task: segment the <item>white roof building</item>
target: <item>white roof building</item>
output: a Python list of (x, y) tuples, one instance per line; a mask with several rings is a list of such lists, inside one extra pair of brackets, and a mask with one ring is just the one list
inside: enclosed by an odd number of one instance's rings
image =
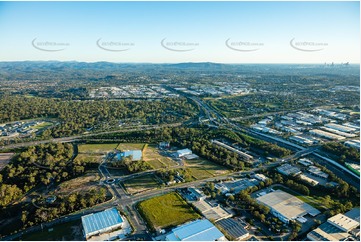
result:
[(275, 191), (264, 195), (257, 198), (257, 201), (271, 208), (271, 211), (274, 216), (278, 217), (281, 221), (285, 223), (289, 223), (289, 221), (294, 220), (305, 215), (310, 214), (311, 216), (315, 216), (321, 212), (310, 205), (302, 201), (296, 197), (280, 190)]
[(178, 157), (182, 157), (187, 155), (191, 155), (192, 153), (193, 152), (189, 149), (180, 149), (182, 150), (178, 150), (177, 153)]
[(265, 181), (269, 178), (265, 176), (266, 175), (260, 174), (255, 174), (254, 177), (259, 180), (261, 181)]
[(327, 221), (334, 226), (346, 232), (347, 232), (355, 228), (360, 225), (359, 222), (356, 221), (340, 213), (328, 219)]

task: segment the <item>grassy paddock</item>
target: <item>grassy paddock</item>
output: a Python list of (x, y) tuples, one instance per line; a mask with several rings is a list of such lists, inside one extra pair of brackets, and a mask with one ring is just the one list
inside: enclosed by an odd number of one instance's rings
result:
[(81, 153), (104, 153), (109, 152), (117, 148), (118, 144), (119, 143), (113, 143), (109, 144), (84, 144), (78, 145), (78, 152)]
[(74, 160), (75, 161), (80, 161), (88, 163), (100, 163), (102, 160), (103, 156), (102, 155), (98, 155), (82, 154), (78, 154)]
[(209, 161), (204, 159), (197, 159), (195, 160), (189, 160), (185, 161), (187, 168), (189, 168), (191, 172), (193, 177), (197, 179), (203, 179), (225, 174), (229, 172), (229, 170), (225, 167)]
[(145, 175), (143, 176), (138, 177), (128, 180), (127, 180), (122, 183), (124, 187), (127, 191), (128, 193), (133, 194), (140, 193), (149, 190), (153, 189), (158, 188), (160, 184), (159, 183), (154, 176), (155, 175)]
[(49, 122), (43, 122), (43, 123), (33, 126), (32, 128), (40, 130), (43, 129), (47, 128), (53, 125), (53, 123)]
[(147, 162), (149, 164), (155, 169), (162, 168), (168, 168), (168, 167), (177, 165), (177, 163), (170, 158), (168, 157), (163, 156), (159, 154), (159, 151), (155, 145), (148, 145), (143, 151), (143, 160)]
[(69, 241), (80, 241), (85, 240), (82, 233), (82, 228), (80, 219), (75, 221), (69, 222), (56, 225), (51, 227), (53, 231), (49, 231), (50, 228), (45, 228), (41, 231), (39, 231), (27, 234), (21, 237), (20, 240), (27, 241), (60, 241), (64, 240)]
[(142, 150), (145, 144), (143, 143), (119, 143), (116, 148), (117, 149), (122, 151), (129, 150)]
[(156, 197), (140, 202), (138, 206), (140, 212), (147, 222), (151, 229), (155, 230), (158, 229), (167, 228), (179, 225), (189, 221), (194, 220), (200, 218), (200, 215), (195, 212), (177, 193), (174, 192), (164, 195)]

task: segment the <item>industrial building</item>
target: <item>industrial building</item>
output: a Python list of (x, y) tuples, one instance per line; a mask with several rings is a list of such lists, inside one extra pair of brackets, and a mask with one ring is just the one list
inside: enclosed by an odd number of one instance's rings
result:
[(194, 187), (187, 187), (189, 188), (184, 188), (179, 190), (181, 196), (189, 202), (197, 201), (201, 201), (206, 199), (207, 196), (200, 190)]
[(269, 178), (262, 174), (255, 174), (254, 176), (256, 179), (264, 182), (265, 181)]
[(245, 179), (241, 179), (233, 181), (223, 182), (216, 184), (215, 183), (215, 188), (220, 190), (223, 193), (221, 194), (231, 193), (236, 194), (243, 190), (247, 189), (247, 188), (259, 185), (259, 181), (255, 179), (249, 179), (243, 178)]
[(124, 223), (124, 221), (115, 207), (112, 208), (108, 209), (107, 209), (101, 212), (86, 215), (81, 217), (82, 224), (84, 232), (84, 235), (86, 239), (94, 235), (99, 235), (122, 227)]
[(217, 226), (220, 227), (222, 231), (234, 241), (244, 240), (250, 236), (249, 232), (245, 229), (243, 225), (238, 220), (230, 218), (226, 219), (223, 219), (217, 222), (216, 223)]
[(170, 233), (166, 235), (165, 239), (168, 241), (225, 241), (226, 239), (224, 235), (221, 231), (214, 226), (209, 220), (205, 219), (200, 219), (184, 224), (173, 229)]
[(295, 135), (297, 136), (293, 136), (289, 138), (291, 139), (289, 140), (294, 141), (300, 144), (312, 145), (314, 142), (313, 140), (306, 138), (305, 138), (301, 136)]
[(304, 158), (302, 158), (298, 160), (298, 163), (304, 166), (310, 166), (314, 164), (311, 160)]
[(200, 200), (191, 204), (207, 219), (213, 221), (217, 221), (223, 219), (232, 217), (233, 215), (224, 209), (218, 204), (217, 206), (213, 206), (206, 201), (204, 200)]
[(289, 223), (289, 221), (297, 219), (302, 217), (308, 214), (312, 216), (318, 215), (321, 212), (308, 204), (302, 201), (296, 197), (289, 194), (280, 190), (277, 190), (257, 198), (257, 201), (263, 204), (271, 209), (271, 213), (285, 223)]
[(335, 134), (338, 135), (348, 138), (356, 137), (358, 135), (349, 133), (343, 132), (332, 128), (324, 127), (320, 127), (324, 130)]
[(313, 179), (312, 178), (302, 174), (298, 176), (300, 177), (299, 178), (307, 182), (313, 186), (315, 186), (319, 184), (319, 182), (317, 180)]
[(358, 206), (357, 208), (353, 208), (353, 209), (345, 213), (345, 217), (346, 216), (354, 220), (359, 222), (360, 224), (360, 209)]
[(187, 155), (191, 155), (192, 153), (193, 152), (189, 149), (180, 149), (182, 150), (179, 150), (176, 152), (176, 156), (180, 158), (183, 157)]
[(116, 154), (117, 161), (118, 160), (120, 160), (126, 157), (130, 157), (130, 156), (132, 157), (132, 161), (137, 161), (142, 159), (142, 151), (140, 150), (129, 150), (127, 151), (121, 152)]
[(356, 130), (357, 129), (346, 126), (333, 123), (328, 123), (330, 124), (325, 124), (326, 127), (336, 130), (343, 132), (352, 133), (350, 132), (355, 132)]
[(347, 141), (344, 143), (345, 145), (346, 146), (358, 149), (359, 151), (360, 149), (360, 141), (358, 140), (351, 140)]
[(317, 129), (309, 130), (310, 134), (315, 135), (320, 137), (325, 138), (332, 140), (344, 140), (345, 138), (345, 137), (328, 132)]
[(277, 170), (280, 173), (287, 176), (294, 176), (298, 175), (302, 173), (300, 169), (296, 167), (289, 164), (285, 164), (283, 165), (278, 167)]
[(345, 215), (341, 214), (338, 214), (328, 219), (327, 221), (334, 226), (346, 232), (350, 231), (353, 229), (354, 229), (359, 226), (359, 222), (356, 221), (350, 218)]
[(197, 159), (200, 157), (195, 154), (188, 154), (190, 155), (186, 155), (183, 157), (187, 160), (190, 160)]
[[(326, 222), (322, 224), (317, 228), (307, 234), (307, 238), (314, 241), (332, 241), (351, 240), (349, 238), (353, 238), (354, 241), (359, 235), (359, 222), (349, 217), (344, 214), (338, 214), (330, 218)], [(349, 214), (353, 216), (358, 212), (358, 218), (359, 216), (359, 207), (358, 210), (351, 210)]]
[(315, 176), (325, 179), (327, 179), (329, 175), (321, 170), (321, 169), (315, 166), (309, 166), (308, 168), (308, 172)]

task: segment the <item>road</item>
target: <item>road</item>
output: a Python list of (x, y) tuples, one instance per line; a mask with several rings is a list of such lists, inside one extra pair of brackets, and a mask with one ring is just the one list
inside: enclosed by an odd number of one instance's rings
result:
[(95, 133), (85, 134), (73, 136), (58, 138), (54, 138), (52, 139), (35, 141), (20, 143), (7, 145), (0, 147), (0, 151), (2, 150), (19, 148), (33, 146), (41, 144), (59, 142), (63, 143), (68, 142), (73, 142), (78, 141), (84, 138), (89, 137), (107, 134), (126, 132), (137, 131), (145, 130), (158, 129), (165, 127), (175, 127), (180, 126), (183, 124), (181, 123), (169, 123), (171, 124), (155, 125), (142, 125), (126, 129), (117, 130), (100, 132)]
[[(182, 183), (160, 189), (148, 191), (132, 196), (127, 195), (124, 191), (123, 188), (114, 184), (106, 185), (113, 195), (113, 198), (109, 201), (91, 208), (81, 210), (73, 214), (62, 217), (47, 223), (42, 223), (44, 228), (49, 228), (57, 224), (72, 221), (79, 219), (84, 215), (101, 211), (116, 206), (120, 206), (122, 210), (126, 212), (136, 230), (136, 232), (128, 239), (139, 239), (152, 240), (147, 230), (146, 225), (136, 209), (135, 205), (140, 201), (182, 188), (186, 188), (192, 186), (197, 186), (204, 185), (208, 182), (232, 177), (233, 175), (242, 174), (247, 174), (258, 171), (264, 168), (270, 168), (278, 165), (283, 161), (279, 160), (279, 161), (269, 164), (261, 168), (255, 168), (245, 172), (235, 172), (187, 183)], [(16, 240), (23, 235), (32, 232), (38, 231), (42, 229), (41, 225), (37, 225), (24, 230), (12, 235), (1, 238), (1, 240), (6, 241)], [(99, 171), (102, 175), (102, 180), (108, 179), (102, 163), (99, 167)]]

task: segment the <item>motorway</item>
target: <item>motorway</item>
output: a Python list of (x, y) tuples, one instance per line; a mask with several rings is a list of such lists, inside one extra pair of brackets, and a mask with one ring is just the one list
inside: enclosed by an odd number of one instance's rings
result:
[(68, 142), (73, 142), (81, 140), (84, 138), (101, 135), (108, 134), (127, 132), (136, 131), (149, 130), (156, 129), (160, 129), (164, 127), (175, 127), (180, 126), (183, 124), (181, 123), (169, 123), (171, 124), (155, 125), (141, 125), (125, 129), (108, 131), (92, 133), (73, 136), (59, 138), (55, 138), (46, 140), (33, 141), (21, 143), (19, 143), (7, 145), (0, 147), (0, 150), (13, 149), (32, 146), (49, 143), (59, 142), (63, 143)]

